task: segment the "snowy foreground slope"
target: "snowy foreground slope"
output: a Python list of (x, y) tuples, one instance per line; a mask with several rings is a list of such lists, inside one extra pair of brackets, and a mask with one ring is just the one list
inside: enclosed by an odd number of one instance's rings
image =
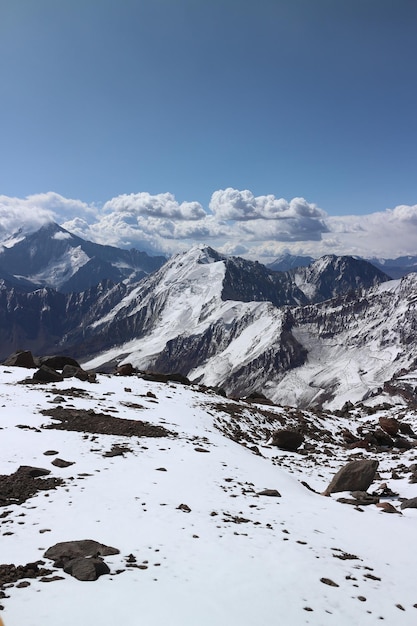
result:
[[(6, 587), (1, 616), (6, 626), (65, 626), (77, 624), (169, 626), (280, 624), (300, 625), (405, 624), (416, 624), (417, 600), (413, 556), (417, 519), (416, 509), (400, 509), (400, 499), (417, 497), (417, 485), (408, 482), (408, 467), (417, 460), (416, 449), (369, 451), (345, 448), (341, 432), (376, 425), (380, 416), (395, 415), (417, 430), (416, 412), (407, 408), (365, 407), (338, 415), (232, 401), (198, 387), (148, 381), (138, 377), (98, 376), (97, 385), (72, 379), (56, 384), (17, 384), (32, 373), (22, 368), (0, 368), (0, 436), (1, 442), (0, 475), (12, 475), (22, 464), (51, 470), (50, 476), (64, 478), (64, 485), (38, 493), (22, 503), (0, 507), (1, 563), (24, 564), (42, 559), (45, 568), (54, 569), (43, 553), (57, 542), (89, 538), (119, 549), (121, 554), (104, 558), (112, 572), (93, 582), (81, 582), (57, 569), (54, 573), (63, 579), (47, 583), (33, 578), (28, 587)], [(323, 491), (336, 471), (349, 459), (378, 459), (380, 473), (368, 491), (377, 490), (382, 482), (399, 495), (388, 499), (398, 512), (390, 515), (374, 505), (355, 507), (337, 502), (338, 493), (326, 498), (300, 484), (304, 480), (317, 492)], [(104, 415), (109, 425), (128, 419), (160, 426), (175, 434), (161, 437), (118, 436), (85, 430), (59, 430), (62, 421), (40, 412), (87, 411), (86, 416)], [(303, 428), (306, 438), (300, 452), (285, 452), (267, 443), (273, 430), (285, 426)], [(56, 457), (74, 463), (63, 469), (51, 464)], [(281, 498), (258, 495), (264, 489), (278, 489)], [(120, 456), (105, 456), (119, 445)]]

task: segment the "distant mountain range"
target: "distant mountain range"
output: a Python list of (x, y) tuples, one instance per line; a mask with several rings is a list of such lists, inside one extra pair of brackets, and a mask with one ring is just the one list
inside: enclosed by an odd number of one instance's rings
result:
[(80, 292), (96, 285), (106, 279), (118, 282), (123, 280), (136, 281), (159, 268), (166, 261), (166, 257), (158, 256), (154, 257), (134, 249), (125, 250), (110, 246), (93, 243), (72, 234), (55, 223), (50, 222), (34, 233), (21, 237), (15, 237), (0, 248), (0, 277), (21, 290), (30, 291), (44, 286), (53, 288), (62, 293)]
[(257, 262), (222, 255), (208, 246), (200, 245), (169, 259), (87, 242), (54, 224), (49, 224), (33, 234), (10, 243), (0, 251), (0, 359), (19, 349), (30, 349), (37, 355), (67, 353), (81, 360), (86, 368), (107, 370), (122, 362), (129, 362), (139, 369), (164, 373), (177, 372), (206, 385), (223, 387), (228, 394), (243, 395), (261, 391), (276, 402), (300, 406), (336, 407), (351, 399), (358, 400), (374, 392), (401, 372), (412, 370), (415, 366), (417, 273), (395, 281), (369, 261), (343, 256), (327, 255), (304, 266), (292, 267), (285, 271), (275, 271)]
[[(364, 259), (382, 271), (393, 279), (401, 278), (409, 273), (417, 271), (417, 256), (404, 256), (394, 259), (373, 258)], [(308, 256), (292, 255), (288, 253), (283, 253), (272, 262), (266, 266), (275, 271), (288, 271), (300, 267), (306, 267), (314, 261), (313, 257)]]

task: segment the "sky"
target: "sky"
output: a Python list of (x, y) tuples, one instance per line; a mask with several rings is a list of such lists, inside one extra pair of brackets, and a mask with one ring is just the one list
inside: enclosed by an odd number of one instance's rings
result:
[(407, 0), (153, 0), (0, 0), (0, 233), (3, 239), (22, 223), (34, 225), (49, 216), (80, 235), (102, 243), (172, 254), (200, 241), (224, 251), (266, 261), (286, 251), (317, 256), (328, 252), (391, 257), (415, 253), (417, 230), (417, 2)]

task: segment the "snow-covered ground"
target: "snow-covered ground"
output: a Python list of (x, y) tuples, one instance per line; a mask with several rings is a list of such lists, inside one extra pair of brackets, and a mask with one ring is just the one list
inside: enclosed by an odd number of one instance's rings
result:
[[(309, 491), (300, 481), (306, 481), (317, 491), (323, 491), (336, 471), (350, 458), (379, 458), (379, 477), (369, 491), (383, 482), (405, 499), (417, 496), (417, 485), (409, 483), (405, 472), (393, 480), (392, 472), (417, 461), (417, 451), (373, 453), (337, 445), (342, 429), (377, 422), (382, 410), (369, 416), (361, 412), (339, 417), (323, 413), (304, 413), (304, 418), (311, 421), (318, 438), (307, 436), (308, 454), (278, 450), (268, 444), (268, 433), (282, 421), (290, 425), (297, 417), (296, 410), (234, 402), (194, 386), (150, 382), (137, 377), (98, 376), (97, 385), (72, 379), (57, 384), (27, 385), (16, 384), (33, 372), (22, 369), (0, 367), (0, 475), (13, 474), (21, 464), (50, 469), (52, 476), (64, 478), (65, 484), (54, 490), (41, 491), (22, 504), (0, 507), (0, 524), (1, 542), (0, 563), (24, 564), (42, 559), (49, 568), (53, 563), (42, 557), (46, 549), (58, 542), (89, 538), (119, 549), (121, 554), (105, 558), (112, 572), (94, 582), (81, 582), (57, 570), (65, 579), (47, 583), (34, 578), (26, 588), (8, 587), (1, 614), (5, 626), (68, 626), (89, 624), (135, 626), (201, 626), (298, 625), (415, 624), (417, 619), (417, 589), (414, 577), (413, 550), (416, 534), (417, 510), (405, 508), (401, 514), (386, 514), (374, 505), (358, 508), (337, 502), (338, 493), (328, 498)], [(175, 437), (123, 437), (43, 428), (57, 422), (39, 411), (60, 406), (104, 413), (111, 418), (143, 420), (177, 433)], [(402, 420), (416, 427), (416, 414), (402, 406)], [(130, 449), (121, 456), (102, 456), (116, 444)], [(57, 457), (75, 463), (63, 470), (50, 464)], [(280, 498), (257, 495), (265, 488), (279, 490)], [(225, 435), (240, 427), (240, 444)], [(130, 554), (142, 568), (128, 566)], [(400, 511), (399, 500), (389, 500)], [(254, 442), (262, 455), (251, 449)], [(185, 503), (191, 511), (177, 508)], [(57, 455), (44, 455), (53, 449)]]

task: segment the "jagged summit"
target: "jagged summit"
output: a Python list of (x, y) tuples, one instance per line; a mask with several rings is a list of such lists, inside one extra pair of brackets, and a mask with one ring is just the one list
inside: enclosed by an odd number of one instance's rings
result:
[(22, 237), (18, 236), (12, 244), (0, 250), (0, 274), (27, 280), (26, 286), (33, 284), (33, 290), (40, 285), (48, 286), (64, 293), (75, 291), (79, 292), (98, 284), (101, 280), (108, 279), (119, 282), (127, 278), (138, 280), (161, 266), (165, 261), (165, 257), (150, 257), (146, 253), (135, 250), (123, 250), (110, 246), (105, 246), (84, 240), (51, 221), (45, 224), (37, 231)]

